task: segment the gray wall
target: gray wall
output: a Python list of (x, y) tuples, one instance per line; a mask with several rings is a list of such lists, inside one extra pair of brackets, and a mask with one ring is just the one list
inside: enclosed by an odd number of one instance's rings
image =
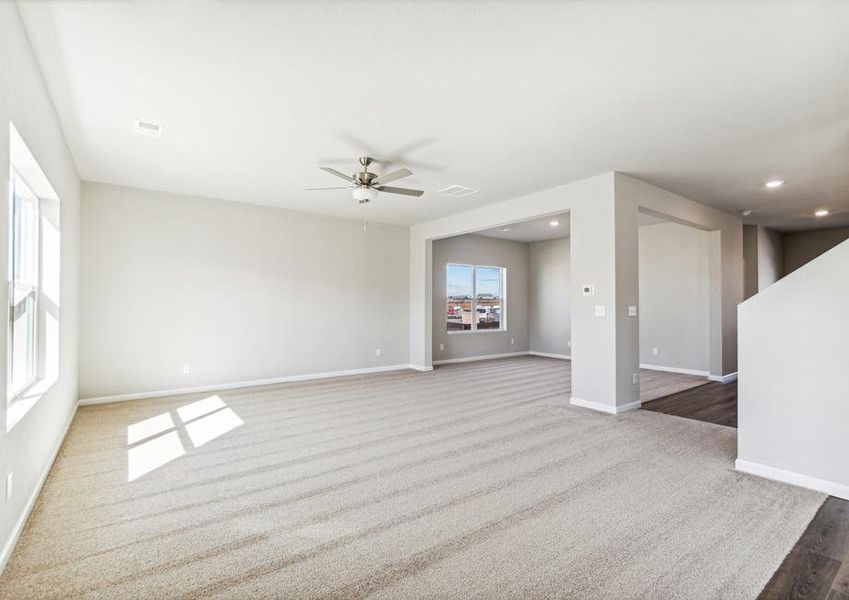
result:
[[(85, 398), (249, 381), (304, 374), (408, 364), (409, 308), (409, 229), (372, 223), (365, 234), (360, 221), (316, 216), (285, 210), (106, 185), (85, 183), (83, 191), (80, 397)], [(182, 364), (190, 364), (190, 374), (182, 374)]]
[(744, 300), (758, 293), (758, 225), (743, 225), (743, 232), (744, 277)]
[[(14, 2), (0, 2), (0, 190), (9, 191), (9, 122), (12, 121), (60, 198), (61, 224), (61, 299), (59, 376), (56, 382), (11, 430), (7, 431), (7, 410), (6, 385), (0, 386), (0, 537), (0, 569), (7, 557), (14, 537), (27, 513), (27, 508), (61, 441), (66, 427), (74, 412), (77, 396), (79, 253), (79, 208), (80, 182), (37, 64), (18, 16)], [(4, 341), (0, 346), (0, 380), (7, 381), (7, 357), (8, 319), (0, 319), (0, 336)], [(8, 265), (8, 209), (0, 211), (0, 230), (3, 234), (0, 244), (0, 263)], [(11, 501), (5, 502), (5, 481), (8, 473), (14, 473)], [(0, 286), (0, 303), (8, 307), (8, 286)]]
[(780, 279), (784, 276), (784, 236), (780, 233), (759, 225), (745, 225), (743, 229), (744, 287), (744, 300), (765, 289)]
[(571, 323), (570, 240), (566, 238), (533, 243), (529, 244), (529, 347), (531, 351), (563, 355), (570, 355)]
[(758, 290), (762, 291), (784, 276), (784, 242), (782, 234), (773, 230), (758, 225), (758, 235), (757, 239), (758, 249), (757, 253), (758, 275)]
[[(710, 371), (710, 289), (709, 233), (700, 230), (672, 223), (639, 228), (640, 342), (640, 363), (649, 365), (706, 372)], [(562, 239), (529, 244), (529, 322), (530, 350), (571, 356), (570, 339), (570, 245), (568, 239)], [(659, 355), (652, 355), (652, 347), (658, 347)]]
[[(433, 361), (524, 351), (529, 350), (528, 317), (528, 244), (474, 235), (465, 235), (433, 241), (433, 290), (432, 319)], [(448, 263), (476, 264), (506, 268), (506, 315), (507, 331), (447, 334), (445, 321), (446, 267)]]
[[(707, 374), (710, 369), (710, 289), (710, 238), (708, 232), (673, 223), (641, 227), (639, 231), (639, 303), (640, 364), (699, 371)], [(658, 356), (651, 354), (654, 347), (658, 348)]]
[(788, 274), (834, 247), (843, 241), (849, 238), (849, 227), (832, 228), (788, 233), (784, 233), (784, 274)]

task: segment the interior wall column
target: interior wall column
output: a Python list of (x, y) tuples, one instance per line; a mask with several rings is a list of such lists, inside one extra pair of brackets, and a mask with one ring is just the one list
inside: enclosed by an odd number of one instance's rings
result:
[(572, 365), (572, 404), (614, 414), (639, 407), (639, 324), (637, 315), (629, 316), (629, 307), (638, 307), (638, 228), (636, 203), (615, 197), (612, 177), (609, 186), (601, 197), (588, 197), (575, 203), (570, 212), (571, 223)]

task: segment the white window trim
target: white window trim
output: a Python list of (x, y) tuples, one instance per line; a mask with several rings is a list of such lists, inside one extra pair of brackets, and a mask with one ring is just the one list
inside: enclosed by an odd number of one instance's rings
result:
[[(488, 334), (495, 334), (507, 332), (507, 305), (506, 292), (507, 284), (506, 280), (507, 276), (505, 267), (490, 265), (472, 264), (448, 261), (445, 266), (446, 282), (445, 288), (446, 293), (443, 304), (443, 315), (446, 335), (452, 336), (457, 335)], [(470, 267), (472, 274), (472, 311), (476, 317), (477, 309), (476, 268), (488, 268), (500, 270), (501, 288), (500, 296), (501, 306), (500, 327), (497, 329), (477, 329), (477, 318), (472, 319), (472, 326), (470, 330), (465, 330), (449, 331), (447, 327), (447, 317), (444, 308), (448, 300), (447, 288), (448, 282), (448, 270), (451, 265), (457, 266)]]
[[(55, 380), (46, 378), (46, 318), (49, 312), (58, 322), (60, 315), (59, 308), (45, 296), (43, 286), (44, 266), (43, 204), (46, 200), (39, 196), (21, 172), (12, 167), (10, 171), (10, 194), (8, 200), (8, 228), (9, 258), (7, 287), (9, 293), (6, 312), (7, 324), (7, 379), (6, 383), (7, 395), (7, 432), (12, 429), (54, 384)], [(37, 285), (32, 287), (37, 291), (35, 305), (36, 318), (35, 331), (35, 366), (33, 378), (15, 392), (12, 387), (13, 333), (11, 318), (13, 307), (15, 282), (13, 278), (14, 210), (15, 192), (19, 181), (23, 183), (36, 201), (37, 241)]]

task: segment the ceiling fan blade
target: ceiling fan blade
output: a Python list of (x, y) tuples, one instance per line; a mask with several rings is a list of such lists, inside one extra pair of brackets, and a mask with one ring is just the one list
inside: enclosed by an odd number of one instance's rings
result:
[(392, 187), (388, 186), (377, 186), (374, 188), (382, 192), (419, 197), (424, 193), (424, 191), (405, 188)]
[(412, 171), (406, 168), (404, 168), (385, 174), (379, 175), (373, 183), (372, 181), (372, 185), (380, 185), (406, 177), (412, 175)]
[(328, 167), (318, 167), (322, 170), (326, 172), (346, 180), (352, 183), (357, 183), (352, 177), (341, 172), (335, 169)]
[(337, 187), (321, 187), (309, 188), (305, 188), (305, 191), (329, 190), (347, 189), (351, 189), (355, 186), (339, 186)]

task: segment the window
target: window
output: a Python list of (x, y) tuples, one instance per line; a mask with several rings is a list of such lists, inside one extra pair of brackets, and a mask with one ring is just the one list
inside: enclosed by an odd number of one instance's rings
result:
[(58, 378), (59, 364), (60, 278), (60, 210), (58, 198), (14, 126), (10, 122), (10, 148), (11, 160), (8, 233), (9, 255), (8, 268), (9, 314), (7, 373), (7, 431), (16, 424)]
[(10, 352), (10, 398), (14, 397), (35, 382), (37, 375), (37, 345), (39, 278), (39, 230), (38, 199), (18, 174), (13, 172), (12, 225), (11, 229)]
[(504, 285), (506, 269), (498, 267), (466, 265), (449, 263), (447, 267), (446, 288), (446, 327), (448, 333), (454, 333), (484, 331), (506, 331), (504, 304)]

